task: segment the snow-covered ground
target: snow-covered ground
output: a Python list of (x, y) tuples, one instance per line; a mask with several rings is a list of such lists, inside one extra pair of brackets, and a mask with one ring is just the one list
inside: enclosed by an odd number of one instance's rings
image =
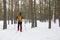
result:
[(50, 29), (48, 29), (48, 20), (47, 22), (43, 22), (37, 21), (38, 27), (34, 28), (31, 29), (31, 23), (27, 22), (26, 25), (24, 20), (23, 23), (23, 32), (21, 32), (17, 31), (17, 24), (11, 24), (11, 21), (9, 25), (8, 26), (7, 24), (8, 28), (4, 30), (2, 29), (3, 27), (3, 21), (0, 21), (0, 40), (60, 40), (60, 29), (58, 20), (56, 20), (56, 24), (55, 25), (52, 19), (52, 28)]

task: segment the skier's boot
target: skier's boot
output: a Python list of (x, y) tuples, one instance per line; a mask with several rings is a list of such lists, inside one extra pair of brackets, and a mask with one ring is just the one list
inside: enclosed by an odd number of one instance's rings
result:
[(20, 32), (22, 32), (22, 27), (20, 27)]

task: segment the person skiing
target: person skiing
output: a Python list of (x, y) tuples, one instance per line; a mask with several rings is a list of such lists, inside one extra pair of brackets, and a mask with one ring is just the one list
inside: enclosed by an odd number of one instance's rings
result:
[(21, 11), (18, 17), (17, 16), (18, 22), (18, 31), (22, 32), (22, 20)]

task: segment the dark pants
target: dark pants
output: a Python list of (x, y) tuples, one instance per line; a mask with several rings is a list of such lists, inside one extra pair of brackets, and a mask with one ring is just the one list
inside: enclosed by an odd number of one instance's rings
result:
[(18, 22), (18, 31), (22, 32), (22, 22)]

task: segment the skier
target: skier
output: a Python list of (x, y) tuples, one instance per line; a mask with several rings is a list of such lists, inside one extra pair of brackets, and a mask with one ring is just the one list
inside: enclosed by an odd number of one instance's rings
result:
[(18, 22), (18, 31), (22, 32), (22, 20), (21, 11), (18, 17), (17, 16)]

